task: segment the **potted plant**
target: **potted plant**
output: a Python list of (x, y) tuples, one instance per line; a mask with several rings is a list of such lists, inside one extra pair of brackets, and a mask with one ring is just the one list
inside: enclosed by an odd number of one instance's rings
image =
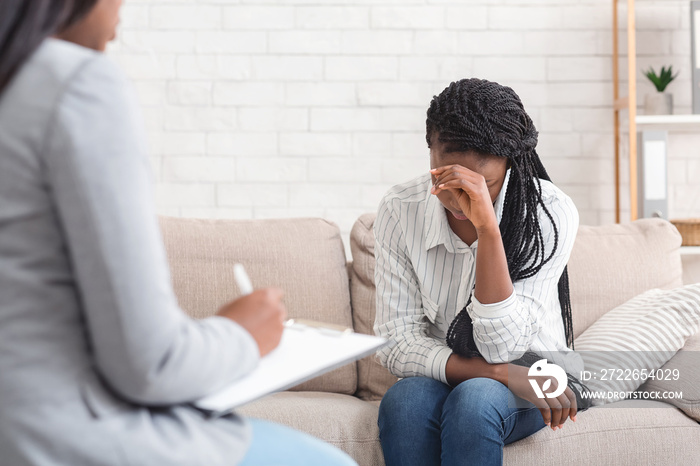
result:
[(650, 115), (664, 115), (673, 113), (673, 95), (665, 92), (666, 87), (678, 76), (678, 72), (674, 75), (672, 70), (672, 66), (666, 67), (662, 66), (658, 75), (651, 66), (644, 74), (652, 83), (658, 92), (654, 94), (647, 94), (645, 97), (645, 114)]

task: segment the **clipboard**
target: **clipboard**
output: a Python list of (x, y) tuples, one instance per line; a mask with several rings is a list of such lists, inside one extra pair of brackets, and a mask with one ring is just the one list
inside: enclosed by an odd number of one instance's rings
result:
[(386, 338), (354, 333), (351, 329), (299, 320), (286, 322), (279, 346), (259, 361), (258, 367), (249, 374), (217, 392), (195, 401), (194, 406), (215, 416), (227, 414), (236, 408), (272, 393), (285, 390), (374, 353), (389, 342)]

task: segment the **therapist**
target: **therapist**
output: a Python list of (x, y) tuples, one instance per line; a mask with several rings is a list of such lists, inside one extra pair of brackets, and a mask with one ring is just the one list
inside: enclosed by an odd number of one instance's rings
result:
[(0, 461), (5, 465), (115, 465), (354, 464), (347, 455), (310, 436), (270, 423), (246, 420), (235, 414), (211, 419), (187, 404), (249, 373), (280, 341), (286, 312), (279, 289), (263, 289), (223, 306), (215, 317), (197, 321), (186, 316), (177, 305), (152, 201), (152, 189), (140, 119), (128, 85), (119, 69), (101, 53), (115, 34), (121, 0), (1, 0), (0, 5)]

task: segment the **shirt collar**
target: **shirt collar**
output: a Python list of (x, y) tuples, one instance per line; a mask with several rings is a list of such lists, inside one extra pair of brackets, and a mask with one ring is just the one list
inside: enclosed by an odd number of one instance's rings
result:
[[(470, 247), (460, 240), (450, 228), (447, 217), (447, 213), (444, 207), (436, 196), (431, 194), (430, 189), (433, 183), (429, 182), (427, 187), (426, 198), (426, 210), (423, 227), (426, 251), (441, 244), (445, 245), (446, 249), (451, 253), (460, 252), (466, 252)], [(493, 204), (497, 221), (499, 225), (503, 214), (504, 203), (510, 174), (510, 167), (506, 172), (503, 185), (496, 199)], [(476, 245), (476, 240), (472, 245), (472, 247)]]

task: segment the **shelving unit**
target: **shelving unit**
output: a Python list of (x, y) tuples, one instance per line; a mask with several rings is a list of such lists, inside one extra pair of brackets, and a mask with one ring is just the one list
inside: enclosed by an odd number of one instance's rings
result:
[[(620, 96), (619, 61), (619, 22), (618, 7), (622, 0), (613, 0), (613, 85), (615, 176), (615, 221), (620, 223), (620, 156), (621, 128), (621, 111), (628, 110), (627, 133), (629, 152), (629, 187), (631, 220), (636, 220), (640, 211), (649, 211), (649, 204), (643, 197), (645, 185), (640, 192), (639, 177), (644, 170), (640, 170), (640, 165), (644, 160), (644, 143), (651, 141), (658, 144), (654, 147), (659, 148), (658, 143), (662, 143), (665, 158), (667, 131), (686, 131), (694, 127), (700, 128), (700, 115), (637, 115), (637, 101), (636, 97), (637, 83), (635, 0), (626, 0), (627, 10), (627, 61), (628, 75), (627, 96)], [(668, 206), (665, 198), (660, 205)], [(666, 164), (664, 159), (663, 169), (665, 177)], [(658, 151), (655, 156), (660, 157)], [(664, 190), (666, 182), (664, 177)]]

